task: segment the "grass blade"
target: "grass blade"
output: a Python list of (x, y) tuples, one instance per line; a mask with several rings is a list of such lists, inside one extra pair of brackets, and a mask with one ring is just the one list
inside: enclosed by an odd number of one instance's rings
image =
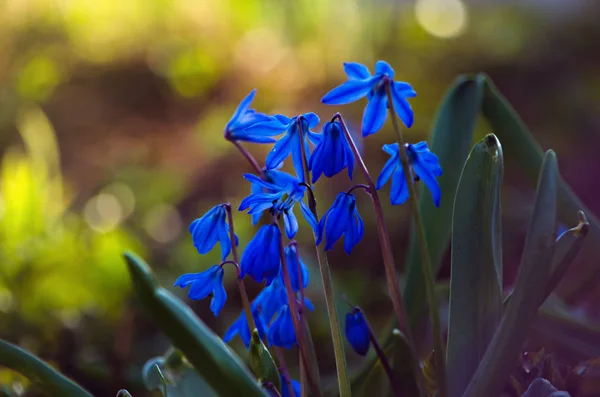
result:
[(452, 234), (452, 257), (450, 295), (450, 305), (447, 358), (449, 397), (461, 397), (476, 370), (502, 317), (502, 249), (500, 193), (503, 171), (503, 158), (501, 144), (493, 134), (488, 136), (474, 146), (465, 164), (459, 183), (455, 201)]
[(80, 386), (48, 365), (48, 364), (26, 351), (1, 339), (0, 342), (0, 365), (26, 376), (30, 381), (38, 386), (51, 395), (60, 396), (87, 397), (92, 397), (92, 395)]
[(553, 257), (556, 226), (558, 171), (556, 157), (553, 151), (548, 151), (545, 155), (539, 180), (533, 215), (529, 226), (523, 254), (513, 294), (499, 327), (465, 392), (464, 397), (476, 397), (497, 394), (506, 380), (515, 361), (537, 312), (541, 300), (545, 293), (551, 270), (550, 265)]
[(263, 397), (267, 395), (258, 385), (256, 380), (250, 374), (240, 359), (225, 345), (221, 339), (208, 328), (204, 324), (187, 305), (164, 288), (158, 286), (148, 266), (139, 258), (133, 254), (126, 253), (125, 256), (136, 292), (140, 300), (157, 324), (181, 351), (198, 372), (219, 396), (229, 397), (238, 396), (243, 390), (244, 396), (257, 397)]

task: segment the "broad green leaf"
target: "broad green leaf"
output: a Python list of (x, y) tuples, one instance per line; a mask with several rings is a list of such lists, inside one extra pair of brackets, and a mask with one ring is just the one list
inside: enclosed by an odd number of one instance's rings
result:
[[(166, 389), (169, 397), (195, 397), (200, 395), (203, 397), (217, 397), (217, 395), (202, 377), (197, 374), (193, 367), (186, 363), (178, 363), (175, 367), (171, 367), (169, 361), (173, 354), (156, 357), (148, 361), (144, 366), (142, 372), (142, 376), (144, 384), (149, 391), (164, 390), (163, 378), (166, 380)], [(162, 379), (155, 368), (158, 367), (164, 376)]]
[(26, 351), (1, 339), (0, 342), (0, 366), (8, 368), (25, 376), (32, 382), (49, 394), (57, 396), (88, 397), (92, 397), (92, 395), (80, 386), (48, 365), (48, 364)]
[(502, 317), (502, 249), (500, 192), (503, 173), (503, 159), (502, 148), (496, 136), (491, 133), (474, 146), (465, 164), (459, 183), (455, 201), (452, 228), (452, 252), (449, 319), (447, 354), (447, 370), (449, 397), (460, 397), (464, 392), (488, 346)]
[(550, 267), (554, 252), (554, 244), (556, 229), (556, 211), (558, 176), (557, 162), (554, 152), (548, 151), (545, 155), (539, 180), (533, 213), (530, 223), (513, 293), (505, 314), (482, 360), (465, 392), (464, 397), (484, 396), (495, 390), (499, 390), (502, 384), (507, 379), (534, 319), (547, 285), (550, 275)]
[[(514, 110), (490, 79), (484, 74), (479, 74), (478, 79), (484, 81), (485, 87), (481, 110), (494, 132), (503, 143), (506, 153), (514, 158), (530, 181), (534, 183), (538, 175), (542, 163), (543, 151)], [(600, 221), (577, 196), (566, 182), (561, 179), (558, 185), (558, 219), (567, 224), (574, 224), (577, 220), (576, 215), (579, 210), (584, 211), (589, 219), (590, 227), (590, 239), (597, 243), (588, 245), (590, 252), (590, 257), (598, 257), (600, 253)], [(564, 293), (564, 298), (569, 302), (570, 296), (579, 292), (581, 285), (585, 284), (593, 275), (584, 273), (579, 277), (579, 282), (575, 282), (569, 293)], [(595, 272), (599, 269), (595, 266), (591, 271)]]
[(270, 353), (265, 346), (260, 337), (257, 329), (254, 329), (252, 335), (250, 346), (250, 357), (249, 359), (251, 368), (261, 383), (270, 382), (274, 385), (277, 390), (281, 390), (281, 385), (280, 376), (276, 365)]
[(152, 316), (162, 330), (183, 353), (196, 370), (219, 396), (238, 396), (242, 391), (244, 396), (262, 396), (266, 395), (245, 367), (243, 363), (194, 313), (187, 305), (164, 288), (158, 286), (147, 265), (140, 258), (128, 252), (125, 256), (137, 295), (146, 309)]
[[(443, 254), (447, 247), (450, 238), (454, 197), (463, 166), (472, 145), (473, 134), (483, 95), (483, 81), (480, 77), (460, 76), (447, 93), (437, 113), (436, 120), (430, 136), (430, 148), (438, 157), (444, 174), (438, 178), (442, 193), (441, 207), (436, 208), (429, 194), (421, 186), (419, 206), (423, 219), (433, 273), (436, 274)], [(406, 269), (407, 274), (403, 292), (409, 323), (415, 336), (416, 328), (426, 309), (426, 299), (417, 238), (413, 229), (409, 246)]]

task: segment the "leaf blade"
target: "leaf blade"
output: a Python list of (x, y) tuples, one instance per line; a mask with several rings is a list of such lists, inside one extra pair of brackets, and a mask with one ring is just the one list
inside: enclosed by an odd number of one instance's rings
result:
[(462, 395), (486, 350), (502, 317), (502, 250), (500, 189), (503, 173), (503, 157), (501, 144), (494, 135), (489, 135), (474, 146), (465, 164), (459, 183), (455, 200), (452, 234), (452, 255), (449, 322), (447, 355), (448, 381), (450, 397), (458, 397)]
[(479, 366), (464, 393), (464, 397), (480, 396), (496, 392), (507, 378), (538, 309), (550, 275), (550, 265), (554, 252), (554, 245), (556, 226), (558, 171), (555, 153), (549, 150), (544, 157), (538, 185), (534, 210), (530, 223), (513, 293), (505, 314)]

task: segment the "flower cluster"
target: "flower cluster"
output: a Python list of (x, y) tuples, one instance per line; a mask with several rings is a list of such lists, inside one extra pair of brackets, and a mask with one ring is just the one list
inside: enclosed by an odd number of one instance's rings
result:
[[(251, 215), (253, 225), (266, 220), (246, 246), (239, 260), (237, 252), (238, 239), (233, 230), (231, 206), (227, 204), (218, 205), (190, 224), (194, 244), (200, 254), (207, 254), (219, 241), (223, 262), (203, 272), (182, 275), (174, 285), (189, 288), (190, 299), (202, 299), (212, 295), (211, 309), (216, 316), (220, 313), (227, 297), (223, 284), (225, 263), (235, 265), (240, 280), (247, 275), (257, 282), (266, 282), (263, 290), (248, 304), (250, 312), (242, 312), (226, 332), (223, 339), (227, 343), (238, 334), (246, 346), (250, 345), (251, 333), (248, 321), (252, 319), (261, 337), (271, 346), (290, 348), (298, 344), (295, 330), (305, 308), (313, 311), (313, 306), (303, 293), (309, 282), (309, 271), (301, 259), (295, 242), (285, 243), (283, 238), (294, 239), (299, 229), (299, 222), (293, 210), (298, 203), (303, 218), (313, 231), (316, 246), (324, 242), (326, 252), (344, 235), (344, 249), (348, 256), (364, 236), (364, 222), (358, 211), (354, 189), (361, 185), (368, 194), (381, 189), (391, 177), (390, 202), (395, 205), (403, 204), (409, 197), (408, 183), (422, 181), (430, 191), (436, 207), (441, 203), (441, 192), (436, 178), (443, 174), (437, 156), (430, 151), (426, 142), (404, 145), (402, 154), (398, 144), (385, 144), (382, 149), (390, 155), (375, 184), (359, 185), (337, 195), (333, 204), (318, 222), (311, 203), (314, 198), (311, 186), (324, 177), (331, 178), (346, 169), (351, 181), (356, 163), (369, 175), (342, 118), (338, 113), (323, 125), (321, 134), (314, 131), (321, 119), (314, 113), (306, 113), (291, 117), (259, 113), (249, 107), (257, 91), (253, 90), (239, 105), (224, 130), (224, 136), (240, 149), (255, 169), (255, 174), (244, 174), (243, 178), (250, 184), (250, 194), (241, 201), (238, 210)], [(385, 61), (377, 61), (373, 75), (366, 66), (356, 63), (343, 64), (349, 80), (325, 94), (321, 101), (326, 104), (346, 104), (366, 97), (368, 102), (362, 120), (362, 135), (366, 137), (382, 129), (390, 107), (408, 128), (413, 124), (413, 112), (407, 99), (417, 95), (409, 83), (394, 81), (394, 70)], [(346, 317), (346, 335), (353, 349), (361, 355), (366, 354), (370, 344), (368, 327), (361, 311), (355, 309)], [(246, 142), (263, 144), (274, 143), (261, 169), (256, 161), (238, 142)], [(295, 175), (280, 170), (289, 157)], [(404, 152), (409, 166), (406, 170), (400, 159)]]

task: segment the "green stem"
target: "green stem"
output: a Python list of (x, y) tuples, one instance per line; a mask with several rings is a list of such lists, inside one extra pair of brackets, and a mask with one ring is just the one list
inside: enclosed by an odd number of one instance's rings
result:
[(237, 251), (237, 247), (235, 243), (235, 235), (232, 212), (231, 204), (229, 203), (225, 204), (228, 220), (232, 254), (234, 262), (239, 266), (236, 266), (237, 272), (237, 279), (238, 287), (246, 316), (249, 328), (252, 332), (256, 327), (254, 319), (252, 314), (250, 302), (248, 296), (243, 279), (241, 276), (239, 265), (239, 256)]
[[(343, 339), (336, 306), (332, 277), (330, 268), (326, 252), (322, 246), (316, 246), (317, 259), (321, 276), (332, 337), (340, 397), (351, 397), (351, 389), (344, 349)], [(309, 185), (310, 177), (306, 156), (304, 142), (304, 138), (302, 135), (301, 125), (299, 125), (301, 144), (301, 154), (303, 161), (303, 170), (305, 182)], [(318, 223), (319, 218), (315, 199), (313, 195), (309, 194), (308, 205)], [(313, 233), (314, 240), (316, 245), (317, 235)]]
[(432, 326), (434, 350), (438, 387), (438, 397), (447, 397), (447, 385), (445, 363), (445, 356), (440, 321), (435, 293), (435, 283), (431, 268), (431, 263), (422, 216), (419, 209), (415, 187), (402, 133), (393, 107), (393, 103), (391, 91), (391, 81), (384, 82), (387, 95), (389, 112), (399, 147), (400, 159), (404, 172), (405, 179), (409, 190), (411, 208), (419, 245), (421, 258), (421, 265), (425, 283), (425, 287), (429, 309), (430, 319)]
[[(288, 264), (285, 255), (283, 240), (283, 234), (281, 230), (281, 226), (277, 224), (280, 229), (279, 242), (279, 251), (285, 288), (286, 290), (288, 302), (288, 308), (290, 311), (300, 353), (300, 358), (305, 368), (308, 369), (307, 365), (309, 361), (310, 355), (308, 352), (304, 336), (303, 328), (298, 315), (301, 310), (300, 306), (296, 299), (291, 281)], [(307, 378), (314, 396), (320, 395), (319, 388), (311, 374)], [(306, 384), (301, 384), (302, 388), (306, 388)]]
[[(404, 334), (414, 358), (414, 362), (418, 362), (418, 358), (406, 316), (406, 312), (400, 287), (399, 279), (397, 274), (388, 230), (386, 225), (381, 202), (374, 182), (342, 117), (339, 113), (336, 113), (331, 121), (337, 119), (341, 125), (346, 138), (368, 185), (368, 192), (370, 195), (375, 213), (377, 225), (377, 229), (380, 243), (387, 283), (395, 313), (398, 321), (398, 325)], [(420, 393), (424, 393), (422, 374), (420, 368), (414, 365), (413, 369), (420, 389)], [(361, 186), (357, 185), (350, 190)]]

